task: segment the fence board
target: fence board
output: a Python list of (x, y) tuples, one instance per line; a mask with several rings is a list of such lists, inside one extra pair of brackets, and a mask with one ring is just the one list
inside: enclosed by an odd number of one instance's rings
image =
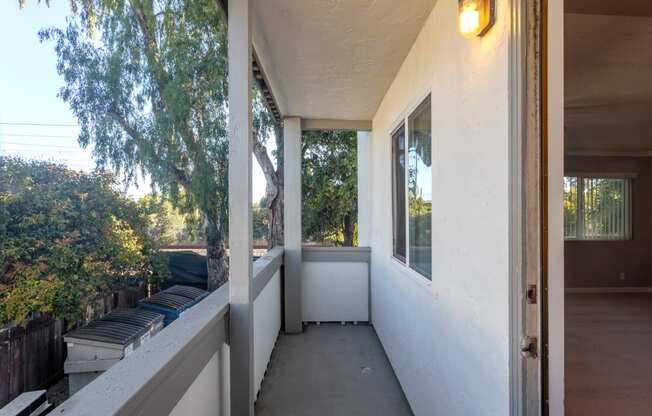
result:
[[(9, 380), (10, 373), (9, 372), (9, 330), (0, 330), (0, 380)], [(9, 383), (4, 381), (0, 383), (0, 406), (4, 403), (8, 403), (10, 395), (9, 388)]]

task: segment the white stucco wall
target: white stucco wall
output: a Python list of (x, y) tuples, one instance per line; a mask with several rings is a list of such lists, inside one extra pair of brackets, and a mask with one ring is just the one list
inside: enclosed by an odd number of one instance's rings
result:
[(368, 321), (368, 283), (369, 279), (368, 264), (364, 262), (302, 262), (302, 321), (307, 322), (327, 322), (356, 321), (361, 322)]
[[(222, 404), (223, 382), (220, 378), (221, 353), (218, 351), (212, 357), (179, 401), (171, 412), (169, 416), (197, 415), (198, 416), (213, 416), (218, 415)], [(229, 380), (227, 376), (224, 380)]]
[(271, 279), (259, 295), (254, 301), (254, 394), (256, 397), (261, 387), (261, 385), (281, 327), (281, 286), (280, 271), (276, 271)]
[[(373, 118), (372, 147), (372, 321), (416, 415), (509, 415), (508, 358), (508, 39), (509, 18), (507, 0), (497, 0), (497, 24), (484, 38), (463, 38), (457, 30), (457, 0), (439, 0)], [(391, 165), (390, 132), (404, 116), (430, 92), (432, 96), (433, 163), (433, 276), (431, 284), (392, 258)]]

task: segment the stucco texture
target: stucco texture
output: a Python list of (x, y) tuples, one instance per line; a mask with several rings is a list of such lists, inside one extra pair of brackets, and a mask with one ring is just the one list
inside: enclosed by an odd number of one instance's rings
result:
[[(484, 38), (464, 38), (457, 30), (458, 1), (438, 0), (373, 118), (372, 147), (372, 231), (372, 321), (415, 415), (505, 415), (509, 414), (508, 267), (508, 40), (509, 17), (507, 0), (497, 0), (497, 23)], [(391, 165), (390, 132), (430, 92), (432, 96), (433, 163), (432, 282), (427, 281), (392, 258)]]

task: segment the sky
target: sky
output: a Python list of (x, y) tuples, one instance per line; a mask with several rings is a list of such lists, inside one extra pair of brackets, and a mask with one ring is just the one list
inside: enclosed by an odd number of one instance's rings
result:
[[(0, 0), (0, 154), (55, 161), (65, 164), (73, 169), (91, 171), (95, 165), (92, 155), (92, 148), (82, 149), (77, 142), (78, 127), (76, 118), (67, 105), (56, 95), (64, 82), (56, 70), (56, 56), (52, 42), (39, 43), (38, 34), (39, 29), (50, 27), (63, 27), (70, 12), (69, 0), (51, 0), (48, 8), (43, 1), (39, 5), (37, 0), (28, 0), (24, 9), (19, 9), (17, 0)], [(253, 158), (253, 201), (257, 201), (265, 194), (265, 176)], [(125, 190), (130, 197), (138, 198), (152, 191), (146, 178), (139, 178), (137, 185), (125, 186)], [(273, 145), (273, 140), (268, 141)]]

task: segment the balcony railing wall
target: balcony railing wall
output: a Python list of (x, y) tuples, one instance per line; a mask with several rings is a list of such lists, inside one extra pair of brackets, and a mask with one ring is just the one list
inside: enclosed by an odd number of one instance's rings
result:
[[(230, 367), (228, 339), (229, 287), (227, 283), (188, 311), (153, 338), (77, 393), (52, 412), (56, 415), (77, 416), (94, 414), (117, 415), (229, 415), (230, 403), (229, 377)], [(303, 321), (348, 321), (369, 321), (369, 248), (325, 248), (305, 247), (303, 251), (302, 284)], [(253, 291), (254, 299), (254, 393), (258, 393), (281, 327), (282, 317), (283, 247), (276, 247), (254, 263)]]
[(369, 295), (370, 283), (370, 249), (366, 247), (303, 247), (302, 254), (303, 259), (302, 270), (302, 285), (301, 289), (302, 317), (303, 322), (365, 322), (370, 321)]

